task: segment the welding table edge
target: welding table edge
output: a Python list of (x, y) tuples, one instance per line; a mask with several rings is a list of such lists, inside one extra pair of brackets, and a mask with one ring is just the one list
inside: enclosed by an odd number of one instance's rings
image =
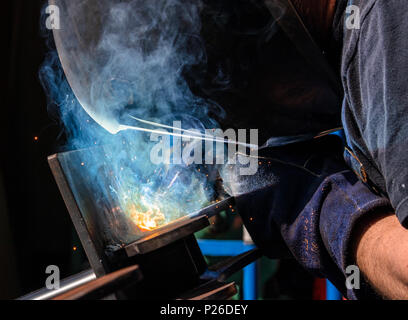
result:
[(145, 254), (158, 249), (176, 240), (179, 240), (185, 237), (201, 230), (208, 226), (209, 226), (209, 217), (213, 216), (222, 211), (227, 209), (235, 203), (235, 199), (231, 197), (204, 208), (197, 212), (185, 217), (178, 221), (158, 229), (157, 229), (144, 237), (132, 243), (125, 246), (124, 249), (128, 257), (129, 257), (139, 254)]
[(89, 300), (102, 299), (113, 294), (119, 290), (124, 286), (134, 284), (143, 279), (143, 276), (138, 265), (131, 265), (131, 266), (124, 268), (95, 279), (72, 289), (57, 296), (52, 298), (52, 300)]
[(175, 241), (179, 240), (196, 232), (201, 230), (209, 225), (209, 219), (205, 216), (200, 216), (193, 219), (189, 219), (169, 226), (169, 228), (161, 230), (154, 232), (147, 236), (124, 247), (124, 249), (128, 257), (140, 254), (145, 254), (161, 248)]

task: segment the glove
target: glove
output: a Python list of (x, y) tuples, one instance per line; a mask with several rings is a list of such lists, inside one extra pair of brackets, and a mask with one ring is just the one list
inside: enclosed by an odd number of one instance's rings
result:
[(352, 233), (359, 220), (380, 210), (390, 210), (391, 206), (388, 200), (372, 193), (348, 168), (342, 158), (342, 143), (336, 136), (328, 136), (320, 139), (277, 148), (271, 148), (260, 151), (260, 164), (258, 172), (253, 176), (240, 176), (235, 173), (239, 166), (231, 167), (223, 174), (227, 188), (236, 197), (236, 208), (255, 243), (268, 257), (275, 258), (291, 255), (307, 270), (316, 276), (330, 279), (342, 293), (350, 299), (373, 297), (375, 292), (364, 282), (360, 290), (347, 290), (346, 285), (346, 267), (353, 264), (352, 249)]

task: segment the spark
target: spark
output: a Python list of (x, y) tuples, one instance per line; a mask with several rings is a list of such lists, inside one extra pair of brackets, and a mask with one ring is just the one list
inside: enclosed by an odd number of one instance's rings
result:
[(168, 189), (170, 189), (178, 177), (180, 173), (179, 171), (178, 171), (172, 180), (167, 188)]

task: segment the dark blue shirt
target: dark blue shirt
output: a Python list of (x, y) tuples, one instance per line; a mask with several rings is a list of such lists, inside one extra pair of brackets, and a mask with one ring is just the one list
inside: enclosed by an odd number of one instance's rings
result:
[[(338, 0), (336, 17), (334, 23), (334, 35), (338, 46), (341, 50), (341, 75), (345, 94), (344, 98), (342, 115), (348, 144), (364, 166), (369, 178), (383, 194), (388, 196), (400, 222), (407, 227), (408, 223), (408, 115), (406, 107), (408, 100), (408, 0), (356, 0), (352, 1)], [(360, 10), (360, 29), (348, 29), (345, 21), (350, 16), (345, 12), (348, 5), (356, 5)]]

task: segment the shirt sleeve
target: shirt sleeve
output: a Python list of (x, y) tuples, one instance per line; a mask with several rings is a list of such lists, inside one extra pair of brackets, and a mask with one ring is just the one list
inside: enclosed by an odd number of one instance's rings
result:
[(232, 187), (236, 208), (255, 244), (270, 258), (294, 257), (307, 271), (317, 276), (330, 279), (341, 292), (350, 299), (376, 298), (377, 296), (370, 286), (362, 279), (361, 288), (346, 288), (347, 268), (355, 264), (353, 250), (355, 228), (359, 226), (362, 220), (378, 213), (387, 213), (392, 209), (387, 198), (381, 197), (370, 191), (342, 161), (343, 142), (335, 136), (328, 136), (319, 139), (266, 150), (260, 150), (259, 167), (255, 175), (247, 176), (238, 175), (240, 164), (230, 167), (231, 173), (223, 175), (224, 183)]
[(372, 166), (374, 171), (378, 172), (382, 180), (379, 184), (383, 190), (387, 194), (400, 221), (404, 226), (408, 228), (408, 38), (407, 34), (408, 26), (408, 2), (404, 0), (377, 0), (363, 20), (359, 29), (345, 32), (359, 32), (359, 38), (352, 58), (348, 64), (343, 80), (345, 83), (346, 109), (343, 114), (346, 132), (349, 136), (351, 147), (360, 154), (364, 155)]

